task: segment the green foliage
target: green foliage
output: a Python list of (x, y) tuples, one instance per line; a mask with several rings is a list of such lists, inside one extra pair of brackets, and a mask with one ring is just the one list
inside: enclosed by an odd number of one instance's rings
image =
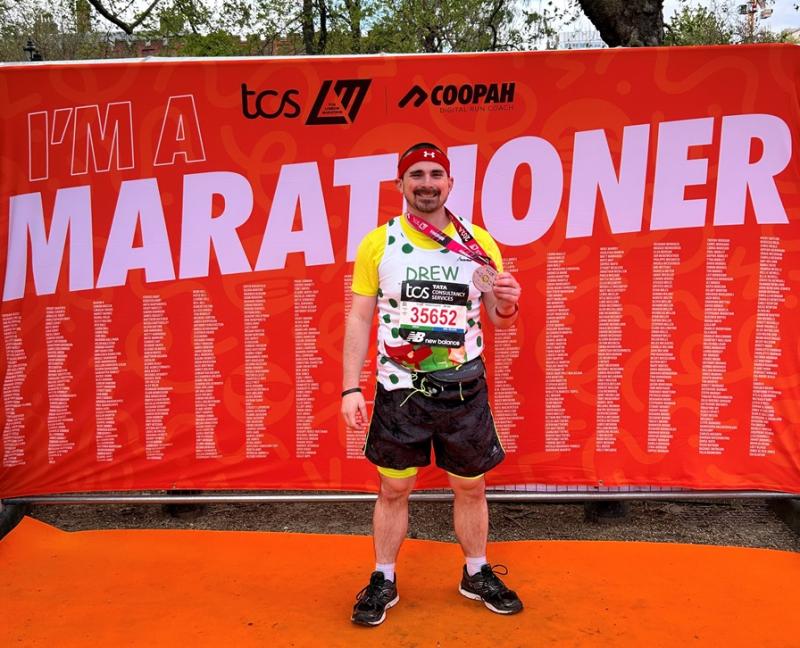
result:
[(679, 10), (675, 12), (666, 26), (665, 45), (705, 45), (782, 42), (785, 36), (771, 31), (761, 22), (758, 11), (748, 14), (739, 14), (740, 1), (730, 0), (711, 1), (707, 6), (702, 6), (688, 0), (683, 0)]
[(375, 20), (365, 38), (367, 52), (455, 52), (514, 50), (530, 49), (542, 44), (555, 34), (554, 25), (564, 20), (569, 14), (569, 10), (559, 9), (554, 2), (534, 3), (525, 1), (481, 0), (464, 0), (448, 2), (437, 2), (430, 0), (401, 0), (394, 2), (373, 2)]
[(0, 61), (28, 61), (28, 54), (23, 49), (30, 39), (44, 60), (107, 58), (110, 51), (109, 43), (101, 35), (77, 28), (74, 0), (28, 0), (24, 6), (15, 1), (0, 0)]
[(182, 39), (182, 46), (179, 53), (183, 56), (205, 57), (247, 55), (247, 43), (225, 31), (216, 30), (206, 34), (189, 34)]
[(501, 1), (487, 2), (479, 0), (462, 0), (458, 2), (435, 2), (431, 0), (402, 0), (391, 3), (378, 3), (377, 19), (368, 36), (368, 51), (409, 52), (479, 51), (513, 49), (522, 44), (519, 30), (512, 26), (514, 17), (511, 3)]
[[(22, 48), (30, 37), (46, 60), (140, 56), (145, 42), (156, 41), (161, 49), (147, 50), (147, 54), (177, 56), (211, 56), (323, 54), (449, 52), (521, 50), (555, 46), (558, 31), (576, 19), (580, 12), (577, 0), (421, 0), (157, 0), (152, 12), (146, 13), (153, 0), (25, 0), (24, 6), (15, 0), (0, 0), (0, 61), (28, 60)], [(767, 30), (757, 16), (741, 16), (737, 9), (744, 0), (685, 0), (667, 23), (665, 45), (698, 45), (781, 41), (782, 37)], [(91, 4), (99, 4), (123, 24), (122, 28), (101, 15)], [(123, 28), (134, 36), (123, 35)]]
[(666, 27), (664, 45), (702, 45), (731, 44), (734, 35), (734, 31), (725, 16), (716, 11), (702, 7), (691, 7), (684, 4), (673, 16)]
[[(167, 47), (153, 53), (174, 56), (213, 56), (310, 53), (339, 54), (390, 52), (454, 52), (528, 49), (545, 45), (568, 12), (557, 8), (553, 1), (519, 0), (311, 0), (158, 0), (152, 12), (139, 21), (153, 0), (27, 0), (38, 7), (33, 11), (2, 12), (10, 0), (0, 0), (0, 56), (5, 60), (24, 60), (21, 48), (27, 38), (33, 38), (46, 60), (140, 55), (142, 42), (166, 39)], [(94, 6), (76, 21), (75, 5), (99, 4), (127, 27), (116, 25), (101, 15)], [(58, 19), (47, 18), (54, 5), (58, 5)], [(123, 35), (122, 28), (135, 32), (132, 37)], [(89, 32), (78, 38), (78, 32)]]

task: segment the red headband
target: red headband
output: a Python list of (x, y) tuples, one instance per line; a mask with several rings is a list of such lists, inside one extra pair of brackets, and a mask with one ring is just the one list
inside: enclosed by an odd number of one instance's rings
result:
[(415, 163), (424, 161), (437, 163), (443, 167), (448, 177), (450, 176), (450, 162), (447, 156), (441, 151), (430, 148), (421, 148), (413, 151), (399, 160), (398, 167), (398, 178), (402, 178), (406, 171)]

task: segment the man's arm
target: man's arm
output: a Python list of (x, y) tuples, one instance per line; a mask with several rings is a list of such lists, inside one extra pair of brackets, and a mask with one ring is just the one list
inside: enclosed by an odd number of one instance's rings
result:
[(521, 294), (521, 286), (510, 273), (502, 272), (496, 277), (492, 291), (483, 293), (482, 299), (488, 317), (497, 328), (508, 328), (514, 324), (518, 317), (518, 304)]
[[(365, 296), (353, 293), (350, 312), (346, 324), (343, 354), (343, 391), (359, 386), (359, 379), (369, 346), (369, 337), (378, 296)], [(355, 392), (342, 397), (341, 412), (348, 426), (357, 429), (363, 429), (368, 421), (365, 400), (361, 392)], [(356, 415), (361, 414), (360, 420)]]

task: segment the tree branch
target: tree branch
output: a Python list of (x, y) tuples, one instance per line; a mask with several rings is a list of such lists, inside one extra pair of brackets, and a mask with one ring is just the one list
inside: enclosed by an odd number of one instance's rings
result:
[(301, 17), (302, 30), (305, 53), (311, 55), (315, 54), (314, 47), (314, 35), (313, 12), (313, 5), (312, 0), (303, 0), (303, 7)]
[(103, 6), (100, 0), (87, 0), (95, 8), (97, 12), (107, 20), (120, 28), (125, 34), (132, 35), (134, 30), (147, 18), (155, 7), (161, 0), (153, 0), (149, 6), (131, 23), (127, 23), (122, 20), (116, 15), (112, 13)]
[(317, 44), (317, 53), (323, 53), (327, 42), (328, 33), (327, 26), (327, 20), (328, 14), (326, 0), (317, 0), (320, 17), (320, 31)]
[(505, 0), (499, 0), (494, 6), (493, 10), (488, 20), (488, 25), (492, 32), (492, 39), (491, 50), (494, 51), (497, 49), (498, 39), (498, 29), (495, 22), (500, 10), (503, 6)]

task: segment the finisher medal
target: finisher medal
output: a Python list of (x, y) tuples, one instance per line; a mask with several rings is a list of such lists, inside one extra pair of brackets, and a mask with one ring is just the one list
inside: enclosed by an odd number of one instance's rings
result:
[(406, 213), (405, 216), (410, 225), (446, 249), (481, 265), (473, 272), (472, 281), (476, 288), (483, 293), (491, 291), (498, 273), (495, 263), (486, 253), (462, 222), (455, 217), (449, 210), (445, 210), (446, 215), (464, 243), (459, 243), (425, 220), (411, 213)]
[(480, 265), (474, 272), (472, 278), (472, 282), (479, 291), (484, 292), (488, 292), (492, 290), (495, 279), (498, 273), (495, 269), (487, 265)]

